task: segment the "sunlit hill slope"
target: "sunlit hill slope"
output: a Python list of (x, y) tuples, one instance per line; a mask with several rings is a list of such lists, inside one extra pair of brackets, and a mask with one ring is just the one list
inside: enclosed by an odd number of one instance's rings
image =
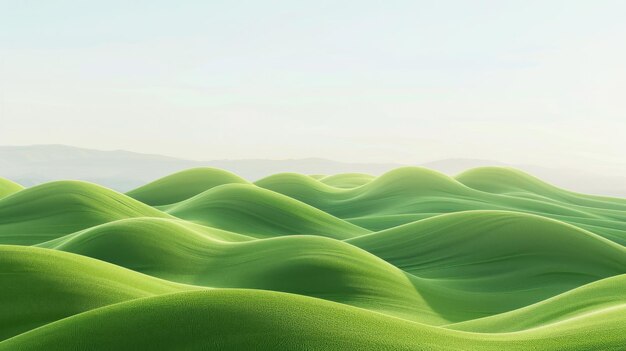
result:
[(235, 174), (215, 168), (196, 168), (168, 175), (123, 194), (96, 184), (76, 181), (58, 181), (27, 188), (0, 177), (0, 350), (136, 350), (140, 349), (301, 350), (624, 350), (626, 335), (626, 199), (581, 194), (561, 189), (516, 169), (497, 167), (472, 168), (454, 177), (423, 168), (405, 166), (377, 177), (359, 173), (312, 175), (282, 172), (251, 183)]

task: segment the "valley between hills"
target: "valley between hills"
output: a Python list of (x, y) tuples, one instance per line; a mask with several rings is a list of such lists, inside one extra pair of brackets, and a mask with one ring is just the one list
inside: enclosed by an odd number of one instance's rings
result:
[(124, 194), (90, 182), (66, 180), (27, 187), (0, 177), (0, 350), (521, 350), (624, 350), (626, 339), (626, 199), (581, 194), (558, 188), (519, 170), (503, 167), (476, 167), (453, 177), (426, 168), (402, 167), (376, 177), (366, 174), (309, 175), (281, 172), (254, 182), (217, 168), (195, 168), (165, 176)]

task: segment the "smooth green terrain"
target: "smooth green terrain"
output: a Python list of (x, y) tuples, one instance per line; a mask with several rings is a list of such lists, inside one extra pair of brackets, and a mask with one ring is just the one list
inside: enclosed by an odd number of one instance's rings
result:
[(152, 217), (171, 218), (167, 214), (124, 195), (91, 183), (75, 181), (58, 181), (44, 184), (20, 191), (10, 196), (0, 199), (0, 244), (12, 244), (31, 245), (50, 240), (60, 236), (97, 225), (120, 219), (138, 217)]
[(19, 184), (4, 178), (0, 178), (0, 198), (5, 197), (9, 195), (19, 191), (23, 189), (23, 187)]
[(144, 203), (154, 206), (166, 205), (176, 203), (194, 196), (219, 185), (235, 183), (244, 184), (248, 182), (234, 174), (223, 170), (212, 168), (195, 168), (176, 173), (157, 180), (133, 190), (127, 193), (127, 195)]
[(176, 173), (122, 194), (89, 182), (59, 181), (26, 188), (0, 177), (0, 350), (174, 350), (624, 350), (626, 335), (626, 200), (565, 191), (515, 169), (495, 167), (476, 168), (452, 177), (423, 168), (403, 167), (377, 177), (364, 174), (308, 175), (281, 173), (251, 183), (234, 174), (213, 168), (198, 168)]
[(344, 174), (340, 174), (328, 176), (323, 177), (318, 180), (323, 183), (337, 188), (353, 188), (364, 185), (376, 178), (368, 174), (356, 173), (346, 173)]
[(257, 237), (272, 237), (282, 235), (305, 234), (312, 234), (340, 239), (344, 239), (367, 233), (370, 231), (328, 214), (320, 210), (286, 196), (251, 185), (234, 184), (215, 187), (189, 199), (168, 207), (165, 211), (179, 218), (204, 225), (223, 229)]

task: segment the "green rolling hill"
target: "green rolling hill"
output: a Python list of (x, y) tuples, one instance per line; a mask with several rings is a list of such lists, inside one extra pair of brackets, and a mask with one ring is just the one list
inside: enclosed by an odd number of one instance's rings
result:
[(597, 281), (534, 304), (506, 313), (459, 323), (447, 326), (448, 328), (475, 332), (506, 333), (552, 325), (572, 319), (583, 319), (588, 315), (615, 310), (625, 307), (624, 295), (626, 294), (626, 275), (619, 275)]
[(301, 234), (313, 234), (342, 239), (368, 233), (369, 231), (335, 217), (301, 202), (286, 196), (251, 185), (235, 184), (230, 184), (213, 188), (185, 201), (173, 205), (167, 208), (166, 212), (179, 218), (201, 224), (257, 237), (270, 237), (282, 235)]
[(544, 199), (583, 206), (588, 208), (609, 209), (621, 211), (626, 211), (626, 200), (613, 198), (574, 193), (563, 189), (558, 188), (528, 174), (512, 168), (500, 167), (481, 167), (465, 171), (454, 178), (469, 187), (479, 190), (492, 193), (509, 194), (521, 194), (526, 193), (534, 194)]
[(4, 178), (0, 178), (0, 198), (2, 198), (17, 192), (23, 189), (23, 188), (24, 187), (19, 184)]
[[(411, 274), (443, 284), (453, 290), (464, 291), (463, 295), (479, 293), (472, 306), (477, 310), (483, 309), (487, 313), (502, 312), (527, 305), (596, 280), (615, 275), (626, 273), (626, 248), (596, 235), (563, 223), (537, 216), (510, 212), (484, 211), (469, 211), (438, 216), (379, 232), (352, 239), (348, 242), (372, 253)], [(432, 305), (442, 305), (438, 299), (432, 299)], [(448, 301), (443, 305), (452, 305)]]
[(346, 173), (342, 174), (339, 174), (323, 177), (318, 180), (323, 183), (334, 187), (341, 188), (353, 188), (361, 186), (366, 184), (372, 181), (375, 177), (367, 174), (357, 173)]
[(363, 350), (623, 350), (626, 335), (626, 200), (569, 192), (512, 168), (488, 167), (470, 169), (453, 178), (424, 168), (402, 167), (377, 177), (354, 173), (311, 176), (284, 172), (251, 183), (232, 173), (213, 168), (198, 168), (176, 173), (122, 194), (95, 184), (76, 181), (58, 181), (27, 188), (0, 177), (0, 350), (65, 350), (69, 349), (118, 350), (156, 349)]
[(317, 236), (291, 236), (252, 241), (226, 238), (219, 231), (217, 236), (210, 232), (197, 232), (176, 221), (159, 219), (131, 219), (106, 224), (39, 245), (95, 258), (153, 276), (176, 282), (209, 287), (262, 289), (295, 293), (335, 301), (405, 318), (439, 324), (452, 321), (432, 310), (403, 271), (372, 255), (351, 245), (339, 241)]
[(223, 170), (208, 167), (206, 168), (196, 168), (183, 171), (167, 176), (128, 192), (127, 195), (149, 205), (154, 206), (170, 205), (190, 198), (214, 187), (225, 184), (246, 184), (247, 181), (236, 175)]
[(467, 333), (410, 322), (335, 303), (296, 295), (248, 290), (212, 290), (214, 291), (181, 293), (134, 300), (89, 311), (36, 329), (0, 343), (0, 350), (55, 350), (87, 348), (92, 350), (149, 349), (209, 349), (232, 350), (252, 349), (263, 350), (325, 350), (329, 349), (356, 350), (550, 350), (596, 349), (620, 350), (626, 340), (623, 333), (626, 329), (626, 306), (600, 312), (556, 325), (510, 334), (489, 334)]
[(0, 245), (0, 320), (0, 339), (5, 339), (44, 324), (99, 307), (142, 297), (152, 296), (198, 288), (181, 285), (151, 277), (83, 256), (37, 248), (5, 245)]
[(53, 239), (60, 236), (93, 226), (120, 219), (138, 217), (155, 217), (170, 218), (170, 216), (160, 211), (117, 192), (87, 182), (71, 181), (57, 181), (29, 188), (6, 198), (0, 199), (0, 244), (21, 244), (32, 245)]
[[(623, 245), (626, 244), (626, 212), (623, 206), (626, 200), (580, 195), (556, 188), (518, 171), (494, 167), (499, 175), (489, 178), (494, 189), (512, 189), (510, 183), (516, 183), (515, 191), (490, 191), (469, 181), (470, 175), (476, 171), (481, 179), (482, 172), (487, 178), (493, 172), (483, 172), (485, 169), (469, 170), (455, 179), (434, 171), (415, 167), (406, 167), (391, 171), (362, 186), (350, 189), (335, 188), (309, 177), (293, 174), (279, 174), (257, 181), (258, 186), (289, 196), (369, 230), (378, 231), (440, 214), (472, 210), (506, 210), (540, 215), (569, 223), (591, 231)], [(477, 190), (459, 181), (460, 180), (477, 187)], [(539, 191), (547, 188), (551, 191)]]

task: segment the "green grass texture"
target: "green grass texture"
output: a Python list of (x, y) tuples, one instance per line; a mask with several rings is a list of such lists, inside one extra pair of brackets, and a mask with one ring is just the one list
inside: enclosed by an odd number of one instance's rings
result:
[(124, 194), (88, 182), (57, 181), (27, 188), (0, 177), (0, 350), (545, 350), (624, 350), (626, 335), (626, 199), (581, 194), (561, 189), (513, 168), (487, 167), (468, 170), (454, 177), (423, 168), (404, 167), (377, 177), (356, 173), (326, 175), (276, 174), (252, 183), (230, 172), (211, 168), (197, 168), (172, 174)]
[(19, 191), (23, 189), (23, 187), (19, 184), (4, 178), (0, 178), (0, 198), (2, 198), (12, 194)]

